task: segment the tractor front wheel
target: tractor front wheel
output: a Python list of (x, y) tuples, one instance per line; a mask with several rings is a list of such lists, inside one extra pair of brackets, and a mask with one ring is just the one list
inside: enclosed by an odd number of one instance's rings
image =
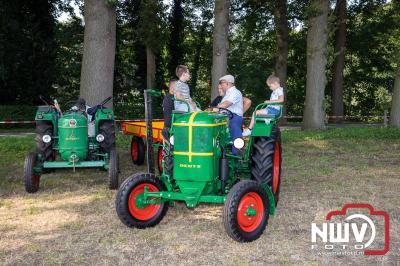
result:
[(112, 149), (109, 154), (109, 167), (108, 172), (109, 184), (109, 188), (112, 189), (118, 189), (118, 182), (119, 184), (118, 177), (119, 169), (118, 164), (118, 157), (117, 153), (115, 149)]
[(40, 182), (40, 175), (34, 172), (34, 168), (36, 165), (37, 157), (37, 153), (32, 152), (27, 155), (25, 159), (24, 168), (24, 176), (25, 188), (26, 192), (30, 193), (34, 193), (38, 191)]
[(136, 165), (141, 165), (144, 163), (145, 155), (145, 151), (144, 142), (142, 138), (135, 136), (133, 136), (131, 142), (131, 154), (132, 162)]
[(269, 216), (269, 201), (266, 193), (261, 184), (256, 181), (250, 180), (243, 180), (233, 186), (227, 197), (224, 207), (223, 214), (223, 220), (226, 231), (230, 237), (239, 242), (250, 242), (259, 238), (263, 232), (268, 222)]
[[(168, 202), (161, 202), (157, 204), (146, 204), (143, 194), (146, 186), (149, 192), (166, 191), (166, 187), (161, 180), (155, 177), (155, 175), (147, 173), (139, 173), (130, 177), (123, 182), (117, 194), (116, 201), (116, 210), (121, 222), (130, 227), (143, 228), (155, 226), (160, 222), (165, 215), (168, 209)], [(155, 198), (148, 198), (153, 200)]]

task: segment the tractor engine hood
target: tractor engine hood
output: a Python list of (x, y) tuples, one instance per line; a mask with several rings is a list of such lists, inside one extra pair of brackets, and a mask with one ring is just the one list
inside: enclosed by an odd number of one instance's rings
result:
[(76, 163), (77, 161), (86, 159), (88, 152), (88, 130), (87, 119), (85, 115), (79, 112), (67, 112), (64, 116), (60, 118), (58, 122), (59, 134), (59, 150), (62, 159), (71, 163)]
[[(201, 193), (207, 183), (218, 177), (218, 159), (217, 157), (219, 150), (217, 142), (224, 143), (228, 140), (229, 130), (227, 125), (228, 121), (227, 116), (208, 112), (195, 112), (176, 116), (173, 124), (172, 133), (174, 137), (174, 161), (173, 176), (184, 193), (195, 194)], [(193, 182), (199, 182), (197, 186), (193, 186)]]

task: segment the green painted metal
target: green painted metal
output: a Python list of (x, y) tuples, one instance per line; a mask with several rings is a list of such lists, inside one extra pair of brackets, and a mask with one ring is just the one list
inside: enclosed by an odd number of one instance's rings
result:
[(76, 112), (73, 111), (65, 113), (58, 121), (59, 133), (59, 138), (58, 142), (60, 155), (63, 160), (76, 163), (76, 162), (81, 161), (87, 158), (88, 150), (88, 132), (87, 119), (85, 115), (80, 112)]
[(48, 168), (46, 169), (55, 168), (86, 168), (99, 167), (103, 167), (108, 170), (108, 165), (105, 160), (101, 160), (99, 161), (79, 161), (74, 164), (74, 163), (66, 161), (53, 161), (55, 162), (47, 161), (43, 162), (43, 168)]
[[(282, 116), (283, 104), (281, 103), (262, 103), (256, 107), (253, 116), (255, 122), (254, 125), (252, 132), (252, 137), (263, 136), (270, 136), (272, 129), (272, 128), (276, 123), (278, 119)], [(256, 116), (256, 110), (260, 110), (265, 108), (270, 105), (274, 105), (281, 106), (279, 115), (274, 115)]]
[(257, 213), (255, 209), (250, 206), (249, 206), (246, 211), (245, 216), (256, 216)]
[(227, 125), (228, 121), (227, 116), (208, 112), (194, 112), (185, 114), (177, 115), (173, 125), (172, 133), (175, 139), (174, 148), (174, 166), (173, 175), (177, 185), (183, 193), (194, 197), (194, 200), (186, 200), (189, 205), (197, 204), (201, 195), (216, 194), (218, 189), (215, 183), (218, 179), (219, 158), (217, 156), (219, 153), (216, 143), (221, 141), (226, 142), (227, 136)]
[[(155, 192), (147, 192), (146, 189), (142, 196), (146, 199), (145, 203), (150, 204), (155, 204), (160, 203), (160, 198), (162, 202), (163, 201), (184, 201), (188, 208), (193, 208), (199, 203), (216, 203), (220, 204), (225, 202), (227, 196), (217, 195), (204, 195), (199, 197), (196, 195), (192, 195), (180, 192), (169, 191)], [(148, 199), (150, 198), (157, 198), (155, 199)]]
[(53, 127), (53, 135), (58, 135), (57, 118), (57, 112), (50, 106), (39, 106), (35, 116), (35, 121), (48, 121), (52, 123)]
[(98, 134), (99, 130), (99, 126), (102, 121), (107, 120), (115, 120), (115, 118), (113, 110), (108, 108), (102, 108), (98, 110), (97, 111), (94, 118), (95, 119), (95, 123), (96, 135)]
[[(146, 186), (137, 205), (144, 206), (148, 204), (158, 204), (162, 202), (168, 202), (181, 201), (185, 202), (187, 207), (193, 208), (200, 203), (214, 203), (221, 204), (225, 202), (227, 195), (234, 184), (241, 180), (251, 179), (251, 157), (254, 140), (256, 136), (270, 136), (272, 128), (276, 123), (278, 117), (274, 117), (266, 122), (265, 117), (255, 117), (257, 126), (253, 134), (249, 139), (244, 151), (238, 155), (232, 155), (231, 150), (232, 144), (228, 125), (229, 121), (227, 115), (208, 112), (175, 112), (172, 116), (173, 123), (170, 132), (174, 139), (173, 151), (168, 141), (163, 144), (164, 152), (173, 154), (174, 161), (173, 172), (171, 176), (166, 173), (165, 164), (163, 159), (163, 173), (159, 178), (167, 187), (166, 191), (150, 192)], [(220, 174), (220, 160), (223, 155), (228, 159), (229, 175), (222, 185)], [(263, 186), (269, 199), (271, 216), (275, 213), (275, 200), (271, 189), (268, 184)], [(256, 210), (250, 207), (246, 212), (250, 217), (256, 215)], [(266, 104), (257, 106), (258, 109), (265, 108)]]
[(270, 205), (270, 214), (273, 215), (275, 214), (276, 207), (275, 206), (275, 199), (271, 188), (268, 184), (264, 184), (264, 186), (263, 186), (265, 191), (266, 191), (269, 201)]

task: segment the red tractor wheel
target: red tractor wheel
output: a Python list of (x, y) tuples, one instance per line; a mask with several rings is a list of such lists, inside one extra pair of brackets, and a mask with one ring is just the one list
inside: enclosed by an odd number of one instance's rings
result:
[(139, 137), (135, 136), (133, 136), (131, 142), (131, 154), (132, 162), (136, 165), (141, 165), (144, 163), (145, 155), (145, 148), (143, 139)]
[(119, 217), (122, 222), (129, 227), (144, 228), (154, 226), (160, 222), (165, 215), (168, 209), (168, 202), (161, 202), (157, 204), (148, 204), (144, 202), (143, 193), (146, 186), (149, 192), (166, 191), (164, 183), (152, 174), (144, 173), (140, 173), (132, 176), (125, 180), (119, 189), (116, 200), (116, 210)]
[(159, 174), (162, 175), (163, 171), (162, 163), (163, 157), (163, 147), (161, 147), (163, 146), (159, 147), (157, 157), (158, 166)]
[(261, 184), (256, 181), (250, 180), (243, 180), (233, 186), (227, 197), (224, 207), (223, 216), (224, 226), (229, 236), (239, 242), (250, 242), (259, 238), (263, 232), (268, 222), (269, 216), (269, 202), (268, 197)]

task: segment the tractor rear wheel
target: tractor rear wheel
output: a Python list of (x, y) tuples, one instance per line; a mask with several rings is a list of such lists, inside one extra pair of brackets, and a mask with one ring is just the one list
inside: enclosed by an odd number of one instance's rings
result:
[(135, 136), (133, 136), (131, 142), (131, 154), (132, 162), (136, 165), (141, 165), (144, 163), (145, 155), (145, 151), (144, 142), (142, 138)]
[(172, 179), (173, 175), (173, 155), (172, 157), (173, 152), (173, 148), (174, 147), (170, 146), (170, 153), (163, 149), (163, 157), (165, 165), (165, 170), (166, 174), (168, 174)]
[(40, 182), (40, 175), (36, 174), (33, 169), (36, 165), (37, 157), (37, 153), (32, 152), (27, 155), (25, 159), (24, 168), (24, 176), (25, 188), (26, 192), (30, 193), (34, 193), (38, 191)]
[(109, 152), (113, 149), (115, 148), (115, 122), (112, 120), (103, 120), (105, 121), (100, 121), (99, 130), (99, 134), (102, 134), (104, 137), (104, 141), (100, 143), (100, 147), (103, 152)]
[(252, 178), (263, 184), (268, 183), (274, 195), (275, 205), (277, 205), (279, 198), (281, 178), (281, 165), (282, 161), (281, 152), (281, 136), (279, 128), (275, 126), (272, 130), (270, 137), (257, 137), (255, 140), (253, 145), (251, 170)]
[(266, 193), (261, 184), (253, 180), (243, 180), (233, 186), (227, 197), (224, 207), (223, 214), (223, 220), (225, 229), (230, 237), (239, 242), (250, 242), (259, 238), (265, 229), (269, 218), (269, 201)]
[(147, 204), (143, 202), (143, 196), (144, 188), (147, 187), (149, 192), (166, 191), (166, 188), (164, 184), (160, 179), (156, 178), (154, 174), (144, 173), (139, 173), (131, 176), (122, 183), (116, 198), (116, 210), (119, 217), (122, 222), (129, 227), (143, 228), (155, 226), (160, 222), (165, 215), (168, 209), (168, 202), (161, 202), (158, 204)]
[(112, 189), (118, 189), (118, 182), (119, 184), (118, 177), (119, 170), (118, 163), (118, 157), (117, 153), (115, 149), (112, 149), (109, 154), (109, 167), (108, 172), (109, 184), (109, 188)]
[[(36, 144), (37, 152), (42, 154), (45, 160), (50, 160), (54, 157), (52, 148), (53, 138), (53, 126), (51, 122), (49, 121), (36, 121), (36, 136), (35, 141), (36, 139)], [(48, 135), (51, 137), (51, 141), (49, 143), (45, 143), (43, 140), (43, 135)]]
[(163, 148), (161, 145), (158, 149), (157, 155), (157, 159), (158, 167), (159, 175), (162, 175), (163, 171), (162, 163), (163, 157)]

